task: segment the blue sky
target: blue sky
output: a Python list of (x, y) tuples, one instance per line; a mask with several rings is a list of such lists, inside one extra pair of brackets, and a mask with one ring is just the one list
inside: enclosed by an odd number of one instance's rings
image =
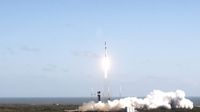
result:
[(104, 53), (104, 41), (106, 40), (108, 44), (108, 52), (111, 59), (111, 69), (108, 74), (112, 96), (119, 96), (119, 89), (121, 85), (123, 96), (144, 96), (154, 89), (158, 89), (166, 91), (173, 91), (177, 89), (182, 89), (190, 96), (199, 96), (200, 92), (200, 69), (199, 71), (200, 63), (200, 43), (200, 6), (200, 2), (196, 0), (166, 0), (168, 1), (155, 0), (151, 1), (147, 0), (130, 1), (102, 0), (35, 0), (30, 1), (22, 0), (0, 0), (0, 91), (0, 97), (62, 97), (85, 96), (90, 96), (92, 87), (94, 91), (101, 90), (104, 84), (103, 73), (101, 63)]

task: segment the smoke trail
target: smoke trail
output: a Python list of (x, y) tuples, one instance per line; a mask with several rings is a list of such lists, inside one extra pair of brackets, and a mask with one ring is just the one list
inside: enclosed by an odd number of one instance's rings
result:
[(137, 108), (141, 108), (154, 109), (160, 107), (164, 107), (168, 109), (175, 108), (183, 108), (192, 109), (193, 107), (193, 103), (189, 100), (185, 98), (185, 94), (184, 91), (180, 90), (176, 90), (175, 92), (164, 92), (159, 90), (155, 90), (152, 92), (143, 99), (135, 97), (129, 97), (117, 100), (111, 101), (106, 102), (108, 103), (98, 102), (99, 103), (92, 102), (86, 103), (79, 107), (79, 110), (82, 111), (115, 111), (126, 108), (128, 112), (135, 112)]

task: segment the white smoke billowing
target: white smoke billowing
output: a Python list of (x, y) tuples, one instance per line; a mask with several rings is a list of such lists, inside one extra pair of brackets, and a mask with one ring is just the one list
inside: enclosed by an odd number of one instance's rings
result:
[(185, 98), (185, 94), (184, 91), (180, 90), (176, 90), (175, 92), (164, 92), (159, 90), (155, 90), (152, 92), (144, 98), (130, 97), (125, 98), (117, 100), (109, 101), (105, 103), (101, 102), (96, 103), (94, 102), (86, 103), (79, 107), (79, 110), (82, 111), (116, 111), (122, 109), (127, 108), (127, 111), (131, 112), (135, 112), (136, 110), (134, 109), (138, 108), (142, 108), (153, 109), (160, 107), (164, 107), (168, 109), (175, 108), (184, 108), (191, 109), (193, 108), (193, 104), (190, 100)]

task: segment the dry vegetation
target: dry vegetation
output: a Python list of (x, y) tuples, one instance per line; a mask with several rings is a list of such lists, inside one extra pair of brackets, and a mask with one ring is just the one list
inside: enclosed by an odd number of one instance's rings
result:
[[(63, 112), (67, 110), (73, 110), (78, 108), (78, 105), (14, 105), (8, 104), (6, 105), (0, 105), (0, 112)], [(163, 108), (153, 109), (149, 110), (145, 109), (136, 109), (140, 112), (200, 112), (200, 107), (196, 107), (191, 110), (187, 109), (171, 109), (171, 110)], [(125, 110), (121, 111), (123, 112)]]
[(0, 112), (63, 112), (64, 110), (68, 110), (77, 109), (78, 107), (78, 105), (12, 105), (8, 104), (10, 105), (0, 105)]

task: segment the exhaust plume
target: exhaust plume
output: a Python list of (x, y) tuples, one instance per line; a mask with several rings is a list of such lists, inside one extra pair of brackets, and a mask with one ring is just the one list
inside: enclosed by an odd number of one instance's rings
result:
[(154, 90), (144, 98), (130, 97), (125, 98), (117, 100), (109, 101), (105, 103), (101, 102), (95, 103), (94, 101), (87, 103), (85, 103), (81, 106), (79, 108), (80, 111), (116, 111), (118, 110), (127, 108), (127, 111), (130, 112), (136, 112), (136, 109), (139, 108), (155, 109), (156, 108), (163, 107), (168, 109), (177, 108), (184, 108), (191, 109), (193, 108), (193, 104), (190, 100), (185, 98), (185, 94), (184, 91), (180, 90), (176, 90), (175, 92), (165, 92), (158, 90)]

